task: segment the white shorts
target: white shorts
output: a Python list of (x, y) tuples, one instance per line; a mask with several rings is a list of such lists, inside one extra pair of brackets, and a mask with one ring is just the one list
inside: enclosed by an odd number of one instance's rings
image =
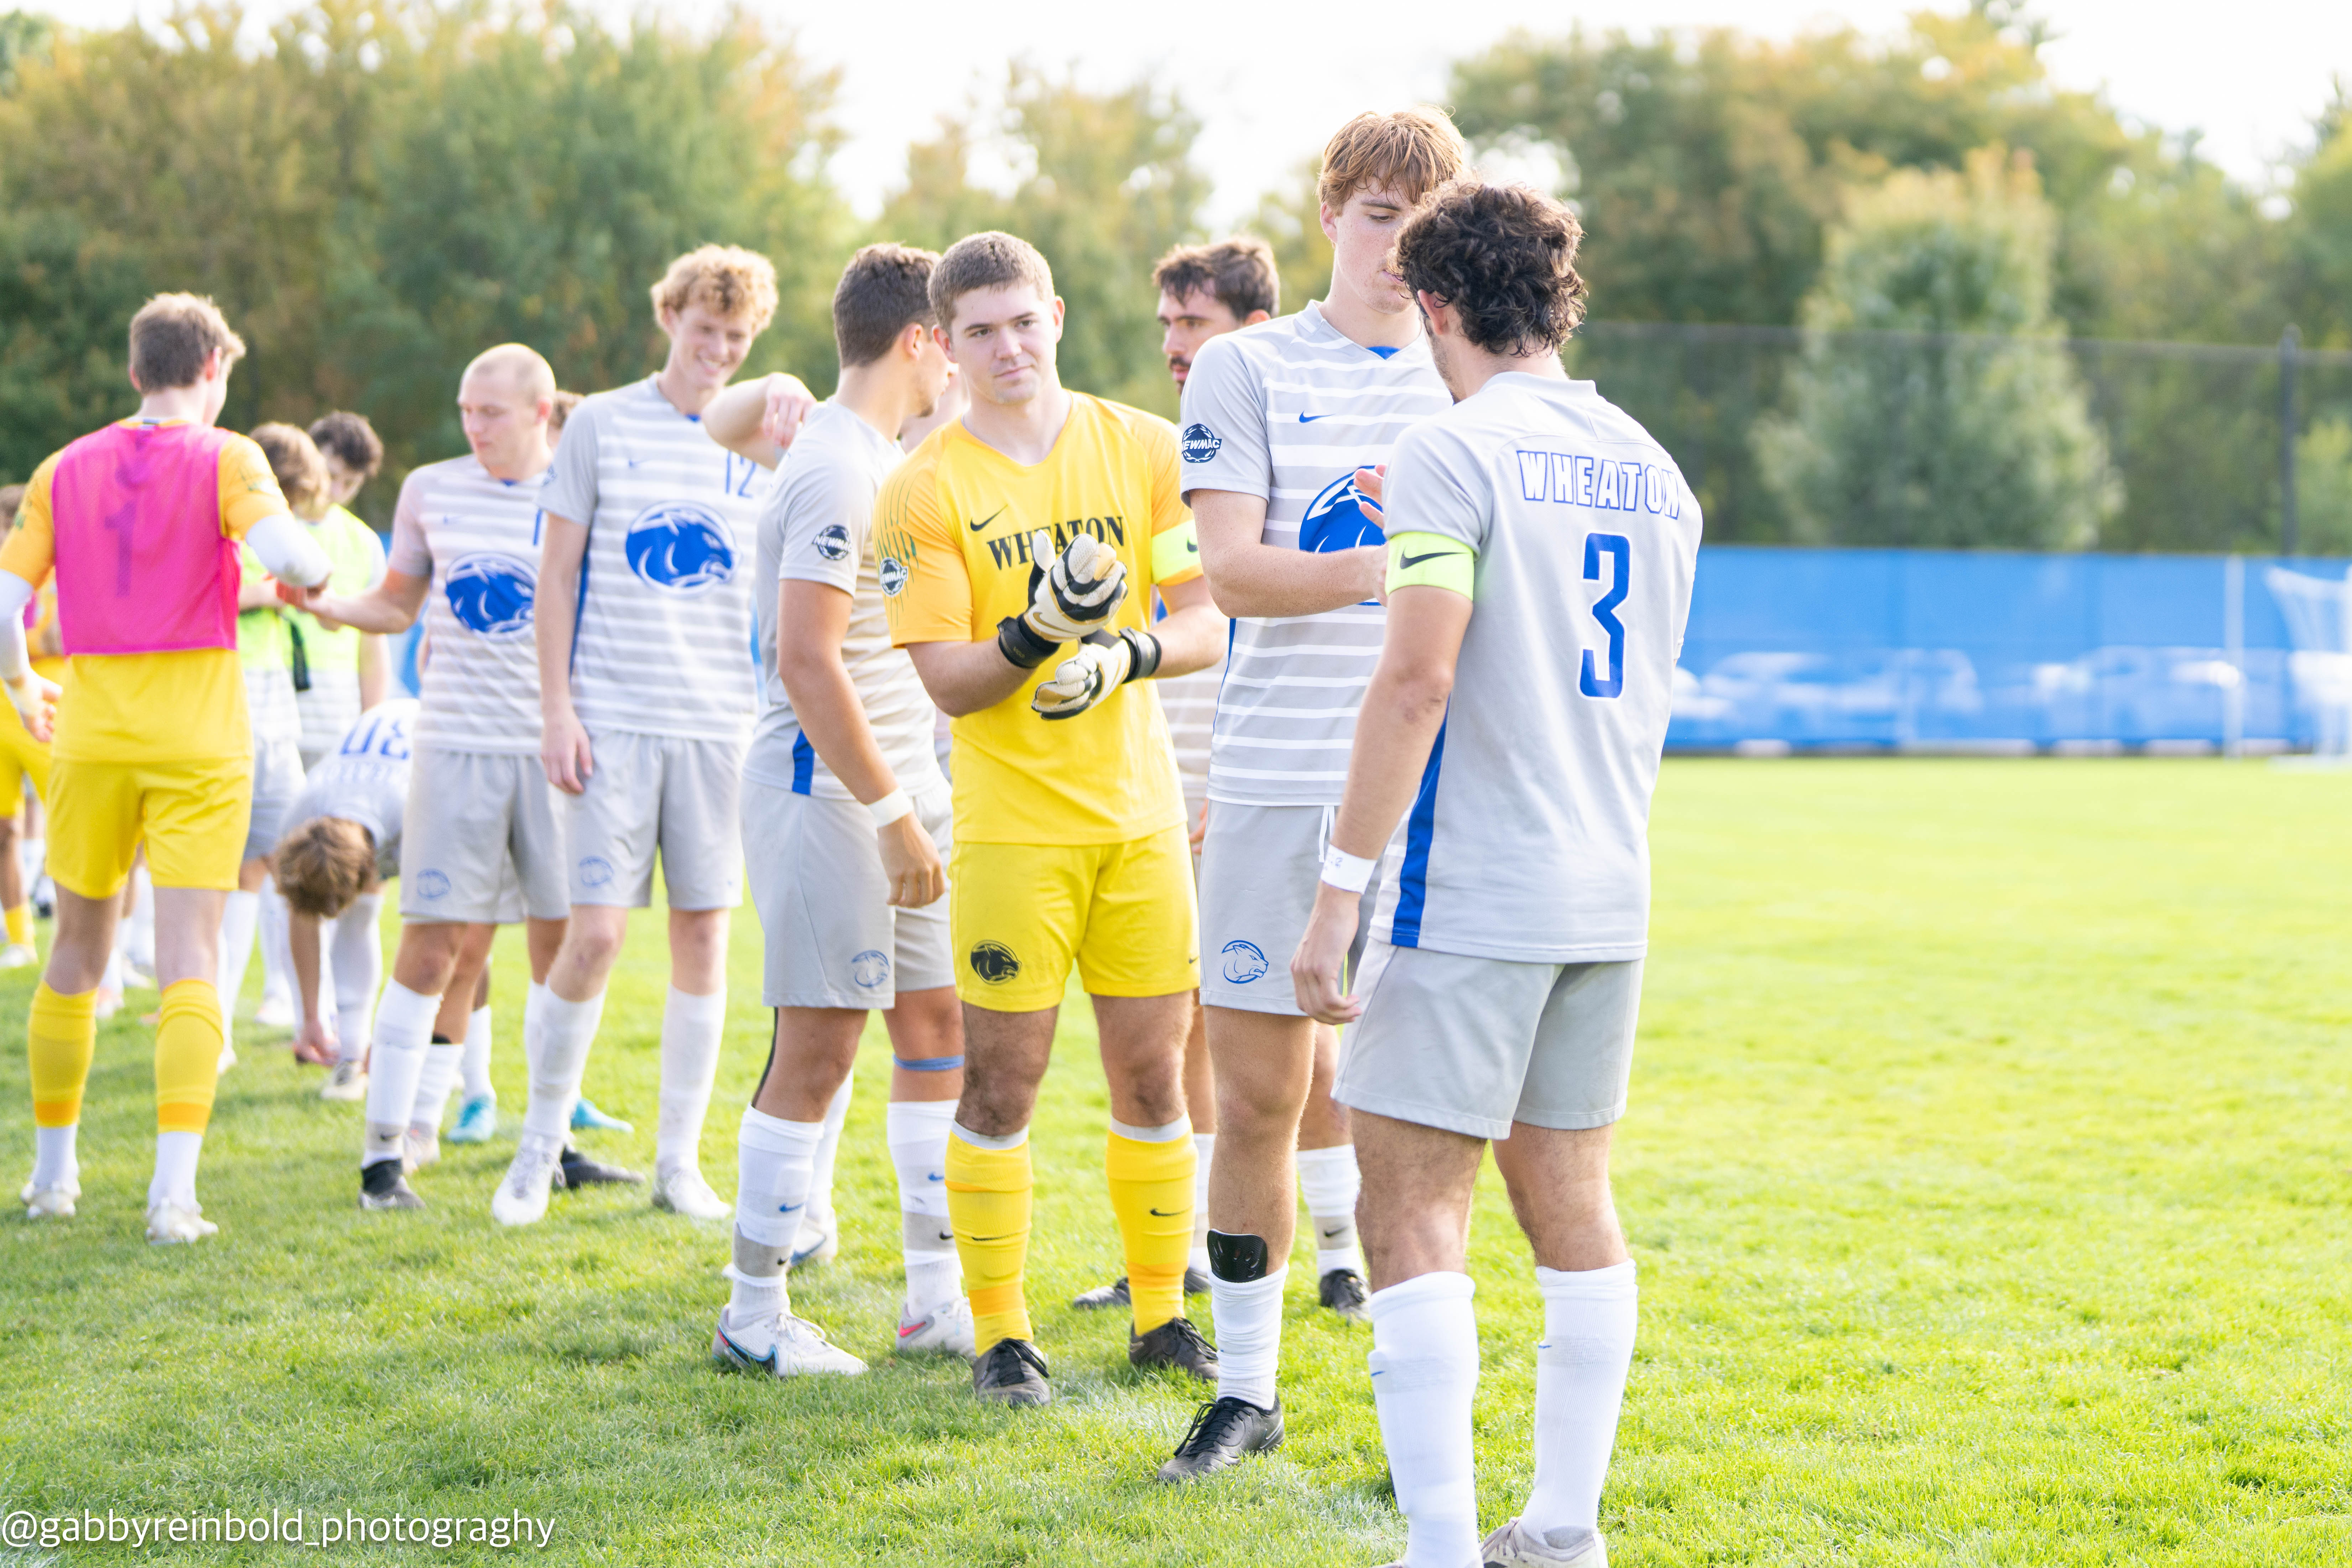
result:
[(539, 757), (417, 747), (413, 752), (401, 847), (401, 916), (418, 922), (510, 922), (525, 913), (539, 920), (564, 920), (570, 908), (563, 824)]
[(1507, 1138), (1514, 1121), (1556, 1130), (1591, 1129), (1612, 1123), (1625, 1111), (1643, 961), (1567, 964), (1524, 963), (1397, 947), (1375, 940), (1362, 967), (1356, 993), (1365, 1001), (1363, 1016), (1345, 1031), (1331, 1097), (1343, 1105), (1394, 1119), (1491, 1140)]
[[(772, 1007), (891, 1008), (898, 994), (953, 984), (947, 897), (918, 909), (892, 909), (870, 813), (858, 802), (805, 795), (753, 779), (742, 785), (742, 826), (749, 855), (751, 889), (764, 936), (763, 1005)], [(946, 861), (952, 852), (950, 791), (937, 787), (913, 797), (916, 816)]]
[[(1208, 806), (1208, 826), (1198, 864), (1201, 909), (1202, 1004), (1288, 1016), (1301, 1016), (1289, 971), (1290, 961), (1304, 933), (1319, 887), (1321, 861), (1335, 813), (1332, 807), (1314, 805), (1260, 806), (1213, 802)], [(1351, 947), (1351, 971), (1360, 957), (1381, 884), (1378, 873), (1360, 897), (1358, 934)]]
[(745, 742), (682, 739), (616, 731), (590, 736), (593, 765), (583, 794), (568, 798), (569, 896), (571, 904), (638, 908), (649, 906), (657, 850), (669, 908), (684, 910), (731, 910), (741, 902), (743, 868), (739, 804)]
[(243, 859), (249, 860), (270, 855), (286, 828), (295, 826), (287, 819), (304, 785), (306, 775), (297, 742), (291, 740), (266, 740), (257, 737), (254, 742), (254, 764), (252, 801)]

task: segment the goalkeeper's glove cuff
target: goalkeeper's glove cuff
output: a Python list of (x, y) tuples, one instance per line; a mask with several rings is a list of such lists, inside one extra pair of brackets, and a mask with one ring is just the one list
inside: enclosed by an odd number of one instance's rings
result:
[(1008, 616), (998, 623), (996, 642), (1002, 654), (1012, 665), (1024, 669), (1035, 668), (1057, 651), (1062, 645), (1039, 635), (1021, 616)]
[(1130, 668), (1125, 680), (1131, 681), (1149, 679), (1155, 676), (1162, 657), (1162, 647), (1159, 639), (1150, 633), (1131, 628), (1122, 628), (1118, 636), (1129, 643), (1130, 650)]

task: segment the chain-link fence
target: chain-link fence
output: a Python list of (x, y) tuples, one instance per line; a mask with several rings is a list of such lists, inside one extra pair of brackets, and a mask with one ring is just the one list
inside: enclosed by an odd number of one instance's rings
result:
[(1811, 332), (1793, 328), (1592, 321), (1566, 351), (1570, 369), (1640, 420), (1674, 453), (1706, 509), (1708, 541), (2327, 554), (2352, 552), (2352, 353), (2299, 349), (2291, 333), (2276, 347), (1890, 332)]

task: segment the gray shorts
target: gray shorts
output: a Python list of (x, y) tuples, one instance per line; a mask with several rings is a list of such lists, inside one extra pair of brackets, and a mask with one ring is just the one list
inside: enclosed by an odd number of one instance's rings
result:
[(571, 904), (638, 908), (649, 906), (657, 850), (669, 908), (684, 910), (731, 910), (741, 902), (743, 869), (739, 803), (745, 742), (679, 739), (617, 731), (590, 734), (593, 767), (584, 792), (568, 802), (569, 896)]
[(401, 847), (402, 918), (421, 922), (509, 922), (524, 913), (540, 920), (564, 920), (570, 906), (562, 820), (539, 757), (417, 747), (413, 753)]
[[(1259, 806), (1214, 802), (1208, 806), (1208, 827), (1197, 865), (1201, 905), (1202, 1004), (1288, 1016), (1300, 1016), (1288, 966), (1311, 913), (1320, 881), (1321, 861), (1335, 813), (1332, 807), (1311, 805)], [(1358, 936), (1350, 957), (1359, 959), (1381, 885), (1377, 873), (1360, 898)]]
[[(892, 909), (870, 814), (858, 802), (815, 797), (747, 778), (742, 786), (742, 826), (749, 857), (751, 891), (764, 933), (763, 1005), (770, 1007), (890, 1008), (898, 994), (950, 986), (954, 983), (946, 897), (918, 909)], [(945, 861), (952, 852), (950, 792), (941, 787), (913, 797), (917, 816)]]
[(1625, 1111), (1643, 961), (1564, 964), (1525, 963), (1396, 947), (1375, 941), (1355, 987), (1364, 1003), (1363, 1016), (1345, 1031), (1332, 1099), (1353, 1109), (1488, 1140), (1508, 1138), (1512, 1121), (1563, 1131), (1610, 1125)]
[(269, 855), (287, 828), (294, 826), (289, 816), (302, 790), (306, 776), (297, 743), (294, 740), (265, 740), (256, 736), (254, 742), (254, 780), (248, 830), (242, 858), (247, 861)]

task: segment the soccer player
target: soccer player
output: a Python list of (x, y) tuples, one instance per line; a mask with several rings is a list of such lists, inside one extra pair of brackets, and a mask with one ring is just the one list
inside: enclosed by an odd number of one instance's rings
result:
[(935, 333), (928, 288), (936, 255), (887, 243), (862, 248), (846, 266), (832, 300), (840, 374), (836, 394), (808, 416), (787, 456), (759, 432), (767, 388), (757, 383), (729, 390), (704, 415), (714, 439), (776, 472), (760, 517), (753, 594), (761, 655), (761, 710), (744, 764), (742, 811), (752, 895), (765, 933), (763, 1001), (776, 1011), (770, 1061), (741, 1121), (730, 1299), (715, 1327), (713, 1357), (721, 1366), (775, 1376), (865, 1369), (792, 1310), (785, 1274), (822, 1190), (868, 1009), (881, 1008), (895, 1055), (885, 1137), (898, 1180), (906, 1283), (896, 1349), (972, 1352), (972, 1323), (948, 1224), (944, 1174), (948, 1128), (961, 1085), (963, 1044), (944, 900), (950, 798), (931, 744), (935, 711), (906, 652), (892, 647), (871, 534), (877, 490), (898, 462), (901, 428), (933, 411), (953, 372)]
[[(375, 633), (402, 634), (422, 613), (431, 642), (411, 740), (410, 780), (401, 834), (402, 931), (392, 975), (374, 1014), (361, 1188), (364, 1207), (416, 1207), (402, 1179), (403, 1155), (445, 997), (472, 1000), (495, 923), (506, 918), (511, 883), (520, 883), (532, 978), (524, 1023), (526, 1056), (534, 1053), (547, 974), (565, 930), (567, 859), (561, 813), (538, 762), (538, 668), (531, 631), (538, 597), (535, 551), (542, 531), (541, 501), (551, 467), (546, 429), (555, 383), (546, 361), (526, 345), (506, 344), (483, 352), (466, 368), (457, 391), (458, 413), (472, 454), (413, 469), (402, 486), (385, 576), (359, 596), (320, 595), (304, 606), (327, 620)], [(463, 1037), (478, 1045), (461, 1058), (469, 1102), (488, 1095), (488, 1019), (472, 1007)], [(556, 1155), (566, 1187), (634, 1178), (560, 1145)]]
[[(1464, 182), (1447, 187), (1404, 226), (1394, 263), (1424, 315), (1433, 359), (1456, 405), (1401, 439), (1383, 482), (1391, 536), (1390, 610), (1380, 666), (1360, 708), (1346, 787), (1292, 980), (1302, 1009), (1349, 1029), (1335, 1095), (1352, 1109), (1365, 1176), (1360, 1212), (1371, 1270), (1372, 1389), (1412, 1563), (1603, 1568), (1596, 1513), (1634, 1342), (1636, 1282), (1608, 1187), (1610, 1130), (1625, 1107), (1649, 910), (1646, 829), (1702, 531), (1699, 509), (1670, 457), (1631, 418), (1564, 373), (1556, 351), (1580, 317), (1577, 219), (1534, 190)], [(1488, 1142), (1533, 1254), (1546, 1321), (1536, 1355), (1533, 1490), (1519, 1515), (1478, 1543), (1470, 1417), (1480, 1358), (1465, 1251), (1473, 1184)], [(1358, 893), (1392, 833), (1402, 838), (1402, 868), (1385, 888), (1355, 997), (1345, 996), (1344, 956), (1356, 927)]]
[[(29, 967), (39, 963), (26, 883), (32, 869), (20, 855), (19, 822), (31, 813), (27, 794), (28, 785), (34, 801), (46, 793), (49, 757), (49, 746), (33, 738), (13, 706), (0, 712), (0, 917), (5, 920), (5, 944), (0, 947), (0, 970)], [(26, 635), (36, 640), (31, 655), (35, 672), (56, 684), (63, 679), (64, 660), (53, 655), (45, 658), (37, 641), (45, 631), (54, 636), (55, 611), (48, 595), (43, 595), (37, 607), (26, 612), (34, 618)], [(10, 486), (0, 489), (0, 533), (13, 528), (26, 487)]]
[(1294, 1170), (1303, 1169), (1315, 1221), (1319, 1300), (1349, 1317), (1360, 1312), (1363, 1290), (1352, 1217), (1357, 1175), (1343, 1118), (1316, 1102), (1317, 1063), (1337, 1048), (1283, 987), (1278, 967), (1306, 925), (1361, 695), (1381, 646), (1383, 532), (1355, 473), (1381, 463), (1407, 427), (1449, 406), (1408, 294), (1390, 265), (1396, 233), (1416, 203), (1463, 166), (1465, 144), (1442, 112), (1413, 110), (1356, 116), (1326, 144), (1318, 186), (1319, 218), (1335, 253), (1328, 295), (1290, 316), (1213, 339), (1199, 348), (1183, 391), (1184, 490), (1198, 517), (1203, 563), (1221, 606), (1236, 617), (1212, 750), (1201, 886), (1207, 1037), (1216, 1074), (1221, 1127), (1209, 1186), (1212, 1294), (1222, 1362), (1218, 1397), (1160, 1472), (1171, 1482), (1202, 1476), (1283, 1440), (1276, 1382), (1285, 1289), (1295, 1232)]
[(727, 930), (742, 885), (739, 778), (756, 704), (749, 572), (743, 569), (761, 499), (761, 468), (717, 445), (698, 418), (740, 367), (777, 304), (772, 266), (740, 247), (706, 246), (677, 259), (651, 290), (656, 321), (671, 344), (663, 369), (643, 382), (585, 398), (567, 422), (546, 494), (537, 634), (545, 776), (565, 794), (572, 916), (542, 1000), (542, 1028), (520, 1149), (491, 1205), (501, 1224), (530, 1224), (543, 1216), (561, 1147), (632, 909), (647, 906), (658, 851), (668, 908), (671, 980), (663, 1016), (654, 1205), (698, 1219), (722, 1219), (730, 1211), (699, 1173), (698, 1140), (717, 1068), (725, 1014)]
[[(157, 978), (163, 989), (155, 1050), (159, 1134), (146, 1229), (152, 1243), (193, 1243), (216, 1232), (197, 1201), (195, 1174), (225, 1042), (216, 952), (224, 893), (236, 885), (252, 787), (252, 735), (236, 648), (240, 540), (282, 581), (316, 584), (330, 569), (324, 554), (290, 514), (264, 456), (249, 438), (215, 427), (242, 343), (210, 300), (178, 293), (153, 297), (131, 321), (129, 375), (142, 397), (138, 414), (76, 441), (35, 469), (17, 528), (0, 547), (0, 681), (33, 738), (52, 742), (50, 866), (59, 898), (55, 942), (31, 1006), (27, 1040), (37, 1153), (23, 1198), (30, 1216), (70, 1216), (79, 1192), (75, 1131), (96, 1041), (95, 991), (112, 951), (118, 898), (142, 838), (155, 883)], [(53, 574), (68, 675), (63, 690), (30, 668), (21, 613)]]
[[(390, 695), (389, 662), (383, 637), (349, 627), (327, 627), (304, 612), (289, 611), (287, 619), (304, 642), (310, 685), (296, 695), (301, 727), (300, 749), (306, 770), (336, 749), (363, 711), (375, 708)], [(385, 569), (385, 551), (376, 533), (345, 506), (382, 463), (383, 447), (366, 420), (356, 414), (338, 412), (314, 421), (308, 434), (320, 453), (325, 476), (316, 517), (303, 516), (336, 566), (329, 590), (339, 595), (358, 594), (380, 582)]]
[[(992, 231), (961, 238), (941, 258), (929, 283), (938, 333), (967, 390), (967, 414), (929, 437), (884, 486), (877, 506), (878, 570), (894, 643), (907, 647), (933, 701), (953, 718), (954, 841), (950, 921), (968, 1058), (944, 1167), (950, 1213), (975, 1318), (974, 1391), (983, 1399), (1041, 1405), (1051, 1394), (1023, 1295), (1033, 1184), (1027, 1132), (1073, 959), (1093, 1000), (1111, 1109), (1105, 1166), (1127, 1256), (1132, 1303), (1129, 1362), (1213, 1376), (1216, 1356), (1181, 1310), (1181, 1279), (1192, 1235), (1195, 1156), (1181, 1093), (1182, 1048), (1197, 973), (1193, 899), (1179, 782), (1156, 696), (1129, 683), (1200, 668), (1215, 658), (1217, 615), (1198, 573), (1192, 521), (1179, 497), (1175, 431), (1164, 420), (1060, 386), (1055, 361), (1065, 313), (1044, 257), (1019, 238)], [(1153, 625), (1146, 615), (1156, 587), (1170, 613)]]

